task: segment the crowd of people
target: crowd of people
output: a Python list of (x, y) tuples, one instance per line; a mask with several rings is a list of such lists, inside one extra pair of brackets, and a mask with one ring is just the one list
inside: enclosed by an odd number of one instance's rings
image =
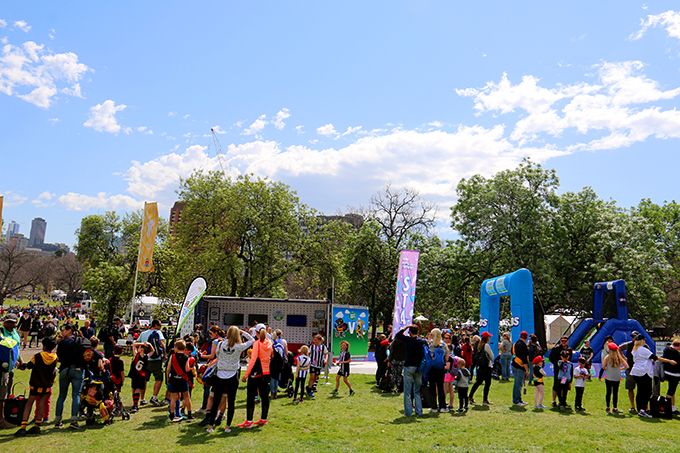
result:
[[(457, 412), (466, 413), (470, 404), (476, 404), (475, 393), (483, 386), (482, 404), (490, 407), (489, 392), (494, 374), (501, 381), (513, 379), (512, 406), (523, 407), (530, 404), (523, 399), (527, 386), (534, 386), (534, 407), (539, 410), (548, 409), (543, 403), (547, 381), (545, 366), (546, 358), (553, 365), (552, 408), (562, 411), (570, 409), (568, 395), (573, 386), (575, 393), (573, 409), (584, 412), (583, 399), (587, 381), (591, 380), (592, 363), (595, 354), (587, 339), (579, 350), (580, 356), (576, 362), (572, 362), (574, 352), (569, 346), (567, 337), (563, 336), (558, 344), (553, 347), (547, 357), (536, 336), (522, 331), (518, 340), (512, 343), (508, 332), (502, 334), (497, 358), (488, 344), (493, 334), (487, 332), (471, 335), (463, 331), (458, 337), (450, 330), (431, 329), (426, 338), (419, 336), (420, 326), (415, 324), (399, 329), (392, 342), (386, 334), (380, 337), (375, 356), (377, 361), (376, 386), (385, 389), (380, 383), (387, 376), (397, 392), (403, 392), (405, 416), (422, 416), (424, 398), (431, 412), (448, 412), (454, 409), (454, 400), (457, 395), (459, 401)], [(680, 339), (675, 338), (659, 357), (646, 345), (645, 336), (637, 332), (632, 332), (632, 341), (618, 345), (608, 336), (601, 354), (602, 366), (598, 380), (605, 376), (606, 390), (605, 401), (607, 413), (624, 413), (618, 407), (618, 389), (625, 370), (625, 384), (631, 403), (629, 411), (642, 417), (651, 417), (649, 408), (653, 390), (654, 362), (664, 363), (663, 378), (668, 381), (667, 397), (671, 400), (673, 415), (680, 415), (675, 402), (675, 394), (680, 378)]]

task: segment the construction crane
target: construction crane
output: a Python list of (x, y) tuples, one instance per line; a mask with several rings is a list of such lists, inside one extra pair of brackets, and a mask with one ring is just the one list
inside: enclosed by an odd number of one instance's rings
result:
[(210, 128), (213, 136), (215, 147), (216, 152), (221, 168), (225, 178), (228, 178), (228, 174), (229, 164), (227, 163), (220, 144), (216, 134), (213, 128)]

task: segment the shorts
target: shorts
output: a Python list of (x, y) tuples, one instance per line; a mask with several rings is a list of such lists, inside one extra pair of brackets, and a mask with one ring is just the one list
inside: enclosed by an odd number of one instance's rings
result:
[(11, 392), (11, 388), (13, 383), (13, 372), (7, 373), (0, 373), (0, 400), (4, 400), (7, 399)]
[(147, 363), (147, 381), (149, 381), (152, 375), (157, 383), (159, 381), (162, 382), (164, 374), (163, 369), (163, 365), (162, 360), (149, 360)]
[(444, 376), (444, 382), (447, 383), (452, 383), (455, 381), (455, 377), (451, 374), (452, 373), (446, 372)]
[(135, 378), (131, 378), (131, 388), (143, 390), (146, 389), (146, 385), (147, 381), (144, 379)]
[(344, 370), (340, 369), (337, 374), (339, 376), (348, 377), (350, 374), (349, 370)]
[(311, 366), (310, 369), (310, 374), (322, 375), (321, 374), (321, 369), (322, 368), (318, 367)]
[(48, 395), (52, 393), (52, 389), (51, 387), (45, 388), (34, 387), (30, 387), (30, 390), (29, 395), (39, 397), (44, 395)]
[(626, 373), (625, 385), (625, 389), (628, 390), (634, 390), (636, 385), (635, 376), (629, 374), (628, 370)]
[(172, 380), (174, 381), (169, 381), (167, 386), (170, 393), (181, 393), (188, 392), (189, 387), (188, 386), (188, 382), (184, 380), (180, 381), (176, 381)]

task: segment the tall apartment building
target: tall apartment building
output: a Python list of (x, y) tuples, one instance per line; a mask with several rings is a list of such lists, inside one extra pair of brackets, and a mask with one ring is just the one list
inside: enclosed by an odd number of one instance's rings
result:
[(171, 236), (173, 236), (177, 233), (179, 224), (181, 220), (182, 213), (185, 207), (186, 202), (178, 202), (180, 201), (174, 203), (173, 207), (171, 208), (169, 222), (169, 231)]
[(9, 223), (5, 239), (9, 241), (9, 240), (13, 235), (18, 234), (19, 234), (20, 225), (16, 222), (13, 220)]
[(36, 247), (44, 243), (45, 236), (46, 230), (46, 221), (42, 218), (35, 218), (32, 222), (29, 240), (28, 247)]

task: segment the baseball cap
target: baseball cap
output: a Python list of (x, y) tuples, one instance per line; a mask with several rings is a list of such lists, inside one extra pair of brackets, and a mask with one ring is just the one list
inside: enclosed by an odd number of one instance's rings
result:
[(388, 346), (390, 344), (389, 340), (386, 339), (380, 342), (382, 343), (379, 343), (383, 346)]
[(10, 313), (6, 315), (5, 316), (3, 319), (4, 322), (12, 322), (17, 323), (18, 321), (17, 315), (13, 313)]
[(493, 335), (488, 332), (484, 331), (486, 332), (482, 332), (481, 335), (482, 338), (492, 337)]
[(631, 332), (631, 336), (634, 338), (640, 335), (640, 333), (634, 330)]
[(523, 330), (520, 334), (520, 337), (523, 338), (528, 338), (528, 332), (524, 331)]
[(536, 356), (533, 360), (533, 364), (538, 364), (544, 361), (544, 358), (541, 356)]
[(266, 325), (262, 323), (260, 323), (255, 326), (255, 330), (258, 334), (262, 329), (266, 329)]
[(609, 342), (611, 343), (608, 343), (608, 349), (612, 351), (618, 350), (619, 349), (617, 345), (613, 342)]

